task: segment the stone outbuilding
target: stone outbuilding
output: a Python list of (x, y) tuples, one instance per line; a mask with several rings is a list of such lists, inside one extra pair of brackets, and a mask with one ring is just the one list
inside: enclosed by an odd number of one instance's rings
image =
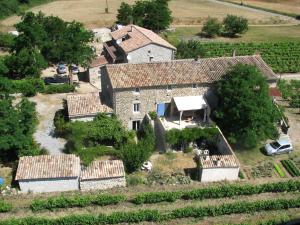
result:
[(76, 156), (72, 154), (68, 155), (52, 155), (30, 156), (21, 157), (19, 162), (15, 179), (19, 182), (20, 189), (23, 193), (32, 192), (36, 193), (49, 192), (56, 192), (78, 190), (79, 186), (80, 166), (80, 159)]
[(80, 181), (80, 189), (84, 191), (91, 190), (103, 190), (112, 188), (117, 187), (125, 187), (126, 185), (125, 172), (123, 162), (120, 160), (108, 160), (104, 161), (93, 161), (86, 169), (82, 171)]
[(99, 113), (103, 113), (110, 114), (112, 113), (112, 109), (106, 105), (102, 104), (99, 94), (99, 92), (92, 92), (94, 93), (75, 94), (71, 94), (67, 95), (68, 116), (71, 121), (90, 121)]

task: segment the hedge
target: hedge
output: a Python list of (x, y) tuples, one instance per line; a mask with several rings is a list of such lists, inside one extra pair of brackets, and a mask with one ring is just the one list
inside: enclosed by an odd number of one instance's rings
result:
[(19, 225), (23, 224), (56, 225), (68, 225), (102, 224), (134, 223), (138, 223), (146, 221), (152, 222), (167, 221), (174, 219), (189, 218), (196, 218), (211, 217), (241, 213), (252, 213), (262, 211), (287, 209), (300, 207), (300, 197), (295, 199), (287, 199), (265, 200), (259, 200), (251, 202), (242, 201), (231, 203), (227, 203), (215, 206), (197, 207), (188, 207), (177, 209), (170, 211), (160, 212), (157, 210), (143, 210), (127, 212), (117, 212), (107, 215), (103, 214), (95, 215), (72, 215), (59, 218), (44, 218), (32, 217), (0, 221), (0, 225)]
[(52, 197), (45, 200), (42, 200), (38, 199), (34, 200), (30, 206), (31, 210), (35, 212), (38, 211), (45, 209), (52, 210), (58, 208), (84, 207), (86, 206), (93, 205), (98, 205), (102, 206), (109, 205), (113, 205), (117, 204), (126, 200), (126, 197), (122, 195), (111, 195), (99, 194), (97, 195), (80, 195), (69, 197), (62, 196), (58, 197)]
[(75, 87), (74, 85), (66, 84), (55, 84), (50, 85), (46, 85), (44, 90), (42, 92), (47, 94), (62, 93), (66, 93), (73, 92), (75, 91)]
[(211, 187), (207, 188), (197, 189), (190, 191), (186, 191), (180, 192), (176, 191), (172, 192), (154, 192), (144, 193), (136, 195), (132, 202), (136, 204), (150, 203), (156, 203), (165, 201), (172, 202), (178, 199), (192, 200), (197, 199), (199, 200), (211, 198), (220, 198), (237, 196), (242, 195), (251, 195), (269, 192), (289, 192), (296, 191), (300, 190), (300, 181), (296, 180), (290, 180), (286, 182), (269, 183), (257, 185), (245, 184), (246, 185), (230, 184), (228, 185)]
[(12, 205), (2, 200), (0, 202), (0, 212), (8, 212), (12, 210)]

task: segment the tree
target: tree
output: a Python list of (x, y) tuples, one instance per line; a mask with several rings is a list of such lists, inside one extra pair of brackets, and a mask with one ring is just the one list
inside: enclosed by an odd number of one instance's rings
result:
[(22, 99), (20, 103), (13, 107), (12, 99), (6, 96), (0, 99), (0, 157), (2, 161), (9, 161), (14, 160), (21, 156), (28, 155), (36, 155), (40, 153), (39, 149), (34, 142), (32, 136), (34, 132), (37, 121), (34, 102), (33, 104), (26, 99)]
[(215, 18), (208, 18), (206, 22), (205, 22), (201, 32), (201, 36), (202, 35), (206, 37), (211, 38), (215, 37), (219, 35), (222, 27), (221, 23)]
[(144, 27), (151, 30), (158, 31), (165, 29), (169, 26), (172, 21), (171, 12), (169, 8), (168, 9), (168, 4), (169, 0), (152, 0), (148, 1), (142, 0), (138, 0), (135, 4), (131, 6), (126, 3), (122, 3), (118, 11), (117, 22), (121, 23), (125, 25), (131, 23)]
[(73, 83), (72, 64), (80, 65), (81, 66), (86, 67), (91, 60), (94, 56), (93, 50), (88, 43), (92, 41), (93, 37), (92, 32), (86, 30), (81, 23), (80, 23), (74, 21), (67, 24), (65, 31), (62, 34), (61, 40), (58, 45), (61, 54), (59, 59), (68, 64), (70, 81), (71, 85)]
[(229, 36), (230, 37), (234, 37), (238, 34), (242, 34), (246, 32), (248, 29), (248, 20), (245, 18), (232, 15), (227, 15), (225, 19), (223, 21), (225, 35)]
[(258, 142), (267, 138), (274, 138), (277, 134), (275, 123), (279, 121), (280, 116), (268, 94), (268, 84), (263, 76), (256, 67), (248, 65), (237, 64), (226, 74), (222, 80), (217, 83), (217, 91), (219, 99), (219, 104), (218, 109), (214, 112), (217, 123), (222, 129), (228, 137), (229, 141), (241, 145), (242, 147), (251, 148), (256, 146)]
[(132, 23), (132, 8), (128, 3), (122, 2), (119, 9), (118, 10), (117, 19), (117, 23), (124, 24), (122, 25), (127, 25), (131, 23)]

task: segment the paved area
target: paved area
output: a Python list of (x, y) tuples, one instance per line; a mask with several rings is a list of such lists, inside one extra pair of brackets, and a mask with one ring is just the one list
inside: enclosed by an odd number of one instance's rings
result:
[(42, 148), (45, 148), (51, 155), (58, 154), (62, 154), (66, 140), (61, 138), (54, 137), (54, 126), (53, 122), (54, 116), (56, 111), (63, 108), (63, 101), (66, 97), (66, 94), (59, 94), (45, 95), (39, 94), (29, 99), (36, 104), (36, 108), (38, 115), (39, 123), (36, 131), (34, 135), (36, 142), (40, 144)]

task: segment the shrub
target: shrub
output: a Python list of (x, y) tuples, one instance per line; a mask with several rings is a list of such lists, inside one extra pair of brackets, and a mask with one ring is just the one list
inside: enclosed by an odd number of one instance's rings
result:
[(201, 32), (201, 36), (202, 35), (205, 37), (211, 38), (215, 37), (219, 35), (222, 27), (221, 23), (215, 18), (208, 18), (206, 22), (205, 22)]
[(244, 174), (241, 170), (240, 168), (239, 173), (238, 175), (240, 179), (245, 179), (245, 178)]
[(41, 79), (27, 78), (29, 79), (16, 80), (12, 80), (13, 87), (12, 88), (12, 92), (15, 93), (22, 93), (26, 96), (32, 96), (36, 95), (37, 92), (43, 92), (45, 87), (44, 84), (44, 83)]
[(46, 85), (44, 91), (42, 92), (48, 94), (61, 93), (66, 93), (73, 92), (75, 91), (75, 87), (74, 85), (66, 84), (59, 84), (55, 85)]
[(157, 113), (155, 111), (151, 111), (148, 113), (151, 119), (153, 120), (157, 119)]
[(14, 42), (14, 35), (8, 33), (4, 33), (0, 32), (0, 48), (9, 49), (10, 49)]
[(232, 15), (227, 15), (225, 19), (223, 21), (225, 35), (232, 37), (236, 36), (237, 34), (241, 34), (245, 33), (248, 29), (248, 20), (245, 18)]
[(54, 119), (55, 133), (59, 136), (64, 136), (67, 128), (67, 124), (68, 120), (66, 109), (59, 109), (55, 114)]
[(143, 178), (142, 177), (135, 174), (129, 174), (131, 175), (127, 175), (126, 178), (126, 182), (128, 186), (136, 186), (142, 184), (144, 184), (145, 183)]
[(152, 192), (148, 193), (138, 194), (133, 200), (134, 205), (135, 204), (152, 203), (157, 203), (165, 201), (168, 202), (174, 202), (182, 196), (182, 193), (180, 192)]
[(2, 200), (0, 202), (0, 212), (8, 212), (12, 210), (12, 205)]

